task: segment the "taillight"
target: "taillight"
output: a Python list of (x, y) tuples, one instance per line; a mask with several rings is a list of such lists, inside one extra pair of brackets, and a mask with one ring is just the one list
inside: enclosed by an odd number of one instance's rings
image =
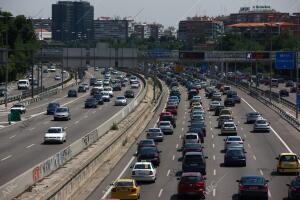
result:
[(246, 189), (246, 187), (242, 185), (240, 185), (239, 188), (240, 191), (242, 191)]
[(137, 191), (136, 188), (132, 188), (130, 191), (132, 192), (136, 192)]
[(117, 191), (116, 188), (111, 188), (113, 189), (110, 191), (115, 192)]
[(298, 188), (292, 187), (291, 190), (293, 192), (298, 192), (300, 190)]
[(266, 183), (263, 187), (263, 191), (266, 192), (268, 192), (268, 185)]

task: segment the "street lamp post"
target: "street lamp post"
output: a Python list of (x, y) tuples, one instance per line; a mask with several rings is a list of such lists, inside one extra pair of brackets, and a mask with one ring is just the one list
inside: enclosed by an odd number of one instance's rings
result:
[(298, 87), (299, 83), (299, 73), (300, 61), (300, 57), (299, 53), (300, 49), (300, 43), (299, 45), (300, 41), (300, 15), (297, 17), (298, 19), (297, 27), (298, 31), (298, 35), (297, 33), (298, 40), (297, 44), (298, 48), (296, 60), (296, 115), (296, 119), (298, 119), (299, 111), (299, 106), (297, 101), (298, 99), (297, 95), (298, 97), (300, 94), (299, 85)]

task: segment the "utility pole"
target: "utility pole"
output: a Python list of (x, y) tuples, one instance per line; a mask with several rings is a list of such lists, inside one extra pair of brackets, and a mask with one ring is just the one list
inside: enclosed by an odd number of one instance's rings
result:
[(299, 75), (300, 59), (300, 54), (299, 56), (300, 48), (300, 43), (299, 45), (300, 41), (300, 16), (298, 16), (298, 25), (297, 23), (298, 35), (297, 33), (298, 40), (297, 44), (298, 48), (296, 60), (296, 115), (296, 119), (298, 119), (299, 113), (299, 107), (300, 105), (297, 105), (298, 101), (297, 100), (298, 100), (297, 96), (299, 96), (300, 95), (299, 84)]
[(34, 67), (33, 62), (34, 64), (33, 59), (33, 52), (34, 51), (30, 50), (30, 54), (31, 58), (30, 57), (31, 72), (31, 79), (32, 77), (31, 81), (32, 79), (31, 84), (31, 91), (32, 89), (31, 94), (32, 99), (34, 96), (34, 86), (33, 82), (34, 72)]
[(273, 29), (272, 24), (272, 20), (271, 22), (271, 29), (270, 34), (271, 32), (270, 41), (270, 78), (269, 87), (270, 85), (269, 89), (270, 95), (269, 93), (270, 97), (269, 95), (270, 104), (272, 101), (272, 64), (273, 66), (272, 57), (273, 56), (272, 49), (272, 45), (273, 47), (272, 40), (272, 35), (273, 37), (272, 31), (272, 27)]

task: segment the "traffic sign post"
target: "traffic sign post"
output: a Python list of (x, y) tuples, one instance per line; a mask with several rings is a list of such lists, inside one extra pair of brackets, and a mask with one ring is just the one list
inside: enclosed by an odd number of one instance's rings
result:
[(275, 65), (276, 69), (283, 70), (290, 70), (294, 69), (295, 57), (295, 52), (276, 52), (276, 58)]

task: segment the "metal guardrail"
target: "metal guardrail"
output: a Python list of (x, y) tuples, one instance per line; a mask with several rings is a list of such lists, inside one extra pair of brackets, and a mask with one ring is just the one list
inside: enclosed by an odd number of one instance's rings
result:
[(98, 127), (81, 138), (77, 140), (67, 147), (44, 161), (36, 165), (22, 174), (13, 179), (4, 185), (0, 186), (0, 200), (9, 200), (15, 197), (23, 192), (30, 187), (62, 166), (68, 161), (75, 156), (81, 152), (100, 138), (109, 130), (114, 123), (118, 123), (125, 118), (128, 114), (132, 112), (136, 107), (144, 98), (146, 94), (146, 90), (147, 84), (144, 78), (140, 75), (136, 74), (140, 78), (141, 78), (144, 84), (144, 90), (141, 91), (133, 101), (132, 101), (125, 107), (114, 115), (109, 119), (103, 123)]

